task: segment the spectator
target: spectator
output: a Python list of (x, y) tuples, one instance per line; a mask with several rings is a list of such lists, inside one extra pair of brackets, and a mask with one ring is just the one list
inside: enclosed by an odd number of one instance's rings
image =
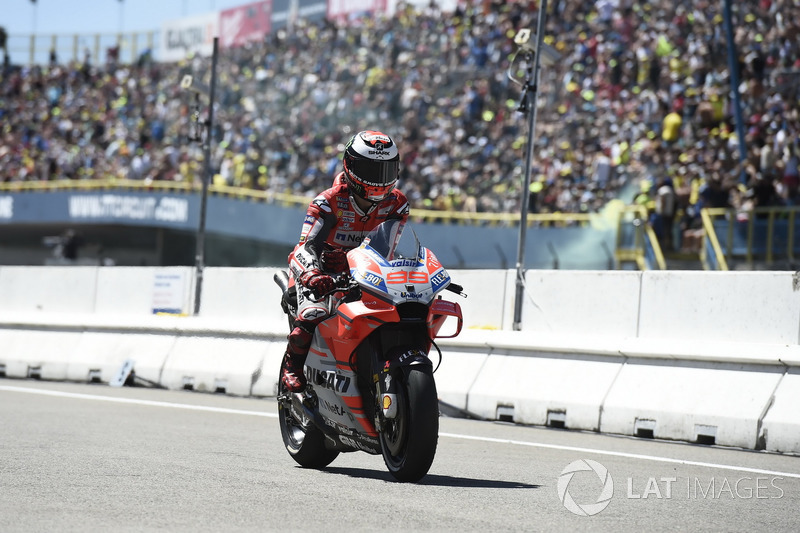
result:
[[(352, 136), (352, 124), (379, 124), (393, 132), (404, 147), (400, 184), (415, 207), (502, 212), (519, 211), (527, 134), (524, 117), (516, 112), (521, 91), (507, 80), (516, 29), (536, 26), (537, 11), (523, 2), (465, 2), (452, 14), (400, 4), (394, 17), (358, 17), (345, 26), (299, 21), (290, 29), (278, 29), (263, 42), (222, 51), (218, 67), (220, 91), (211, 165), (217, 181), (273, 192), (312, 195), (332, 179), (337, 160), (335, 147)], [(537, 203), (540, 211), (599, 211), (608, 201), (634, 190), (648, 175), (668, 175), (693, 192), (683, 209), (721, 202), (738, 178), (739, 153), (729, 94), (726, 33), (719, 30), (722, 19), (719, 3), (658, 0), (654, 2), (560, 0), (547, 20), (546, 41), (562, 53), (562, 61), (541, 71), (536, 157), (543, 180)], [(209, 58), (191, 57), (174, 64), (158, 64), (148, 52), (126, 65), (113, 49), (106, 61), (94, 66), (89, 59), (46, 67), (5, 68), (0, 78), (0, 182), (65, 179), (126, 179), (194, 182), (200, 177), (202, 148), (186, 142), (192, 110), (177, 86), (184, 73), (202, 77), (209, 69)], [(786, 201), (797, 196), (798, 79), (789, 73), (800, 66), (800, 4), (787, 0), (733, 5), (740, 65), (742, 107), (748, 124), (746, 160), (777, 185)]]

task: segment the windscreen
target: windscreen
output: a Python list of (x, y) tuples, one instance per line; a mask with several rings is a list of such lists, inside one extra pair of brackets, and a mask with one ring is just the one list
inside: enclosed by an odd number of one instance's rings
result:
[(368, 246), (381, 256), (389, 261), (402, 258), (418, 260), (420, 253), (420, 247), (418, 239), (413, 230), (402, 221), (397, 219), (392, 219), (382, 223), (373, 230), (364, 240), (364, 245)]

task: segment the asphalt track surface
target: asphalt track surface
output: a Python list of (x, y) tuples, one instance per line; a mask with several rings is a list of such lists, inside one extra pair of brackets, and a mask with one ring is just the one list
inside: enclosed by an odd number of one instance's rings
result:
[[(340, 455), (324, 472), (299, 468), (282, 447), (274, 400), (142, 388), (0, 379), (0, 531), (382, 531), (800, 531), (800, 457), (749, 451), (442, 417), (437, 455), (429, 474), (418, 485), (393, 482), (380, 457), (360, 452)], [(570, 476), (567, 466), (584, 467)]]

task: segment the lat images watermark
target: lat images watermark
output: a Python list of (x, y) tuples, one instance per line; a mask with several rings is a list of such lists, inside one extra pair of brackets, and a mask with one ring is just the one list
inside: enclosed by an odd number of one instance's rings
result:
[[(627, 477), (625, 497), (630, 500), (667, 500), (680, 498), (690, 500), (720, 500), (782, 499), (785, 493), (781, 485), (784, 478), (779, 476), (742, 476), (734, 479), (727, 477), (701, 477), (694, 476), (685, 478), (671, 477), (651, 477), (643, 478)], [(611, 474), (605, 466), (596, 461), (588, 459), (581, 459), (568, 464), (558, 477), (557, 488), (559, 499), (567, 510), (579, 516), (593, 516), (599, 514), (609, 505), (614, 494), (614, 484)], [(583, 472), (594, 473), (595, 475), (575, 476)], [(576, 500), (574, 494), (580, 495)]]
[[(580, 516), (592, 516), (598, 514), (607, 507), (614, 493), (614, 485), (613, 480), (606, 467), (595, 461), (588, 459), (582, 459), (573, 462), (566, 466), (559, 477), (557, 484), (558, 495), (563, 505), (571, 512)], [(575, 474), (584, 471), (592, 471), (597, 475), (601, 488), (595, 503), (580, 504), (575, 501), (570, 493), (569, 488)]]

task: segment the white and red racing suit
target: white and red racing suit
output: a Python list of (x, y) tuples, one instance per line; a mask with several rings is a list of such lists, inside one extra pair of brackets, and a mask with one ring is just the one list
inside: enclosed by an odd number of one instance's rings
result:
[[(311, 202), (307, 210), (299, 242), (287, 259), (294, 280), (299, 280), (302, 274), (310, 270), (325, 272), (326, 268), (323, 252), (337, 251), (343, 253), (358, 246), (371, 230), (387, 219), (394, 218), (407, 220), (409, 209), (407, 198), (401, 191), (394, 188), (386, 198), (373, 204), (367, 212), (363, 212), (352, 198), (342, 171), (336, 176), (333, 186), (320, 194)], [(300, 357), (304, 361), (316, 325), (329, 316), (330, 310), (328, 301), (315, 302), (304, 296), (302, 290), (297, 290), (298, 308), (295, 326), (288, 338), (287, 352)]]

